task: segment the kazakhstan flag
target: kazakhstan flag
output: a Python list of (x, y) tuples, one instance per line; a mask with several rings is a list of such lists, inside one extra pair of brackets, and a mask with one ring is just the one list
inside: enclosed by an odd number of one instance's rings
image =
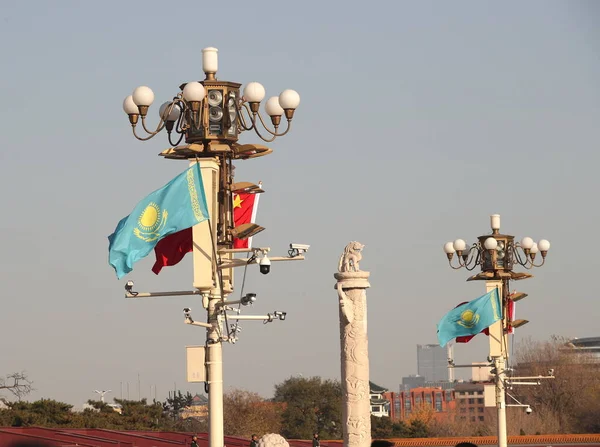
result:
[(199, 162), (195, 164), (173, 179), (163, 187), (155, 191), (138, 203), (130, 215), (122, 219), (118, 224), (113, 234), (109, 235), (109, 262), (114, 268), (119, 279), (132, 270), (134, 263), (148, 255), (154, 248), (158, 241), (168, 235), (191, 227), (209, 218)]
[(456, 307), (445, 315), (440, 321), (437, 326), (437, 333), (439, 342), (442, 347), (446, 345), (446, 343), (458, 336), (475, 335), (502, 318), (502, 308), (497, 288), (474, 300)]

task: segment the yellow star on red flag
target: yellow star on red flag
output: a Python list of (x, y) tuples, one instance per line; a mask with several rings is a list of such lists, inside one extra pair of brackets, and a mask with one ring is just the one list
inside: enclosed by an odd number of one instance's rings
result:
[(233, 208), (241, 208), (241, 204), (245, 201), (243, 200), (242, 200), (239, 194), (235, 194), (234, 196), (233, 203)]

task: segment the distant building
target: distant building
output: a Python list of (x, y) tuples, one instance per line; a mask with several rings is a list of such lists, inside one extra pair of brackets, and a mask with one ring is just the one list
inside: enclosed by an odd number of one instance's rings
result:
[(448, 354), (447, 349), (442, 348), (439, 344), (429, 344), (423, 345), (417, 344), (417, 371), (419, 376), (423, 376), (427, 382), (433, 382), (445, 380), (449, 379), (448, 370)]
[(566, 345), (566, 350), (576, 354), (577, 353), (582, 353), (589, 354), (600, 362), (600, 337), (587, 337), (585, 338), (575, 338), (569, 341)]
[(455, 392), (451, 389), (445, 390), (438, 387), (417, 387), (407, 391), (403, 391), (398, 393), (392, 392), (387, 392), (382, 395), (389, 403), (389, 417), (393, 420), (407, 420), (417, 411), (425, 407), (431, 407), (434, 411), (434, 418), (438, 419), (442, 419), (446, 418), (450, 411), (454, 410), (455, 406)]
[(413, 388), (421, 387), (425, 386), (425, 381), (426, 381), (425, 377), (417, 375), (411, 375), (402, 378), (402, 383), (401, 387), (403, 391), (409, 391)]
[(191, 405), (180, 410), (180, 417), (183, 419), (193, 418), (196, 419), (203, 419), (207, 418), (208, 414), (208, 398), (203, 395), (197, 394), (193, 397)]
[(390, 402), (384, 398), (384, 395), (388, 390), (372, 382), (369, 382), (370, 390), (370, 401), (371, 415), (378, 417), (388, 417), (390, 408)]
[(485, 407), (484, 398), (484, 383), (478, 383), (466, 382), (455, 384), (456, 409), (459, 420), (474, 422), (483, 422), (490, 419), (495, 411), (495, 407)]

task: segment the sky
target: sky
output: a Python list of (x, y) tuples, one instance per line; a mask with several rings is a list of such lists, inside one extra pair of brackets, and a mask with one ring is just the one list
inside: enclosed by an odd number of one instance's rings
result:
[[(270, 156), (236, 163), (236, 180), (264, 183), (257, 223), (267, 228), (254, 239), (255, 245), (270, 246), (272, 255), (285, 255), (290, 242), (312, 245), (304, 262), (274, 263), (268, 276), (248, 268), (244, 291), (257, 293), (258, 301), (245, 315), (287, 310), (287, 320), (268, 325), (246, 321), (238, 343), (224, 346), (224, 389), (242, 388), (271, 398), (275, 385), (292, 376), (340, 378), (338, 302), (333, 275), (344, 246), (353, 239), (365, 244), (361, 269), (372, 272), (367, 297), (371, 381), (396, 391), (403, 376), (416, 373), (416, 344), (436, 343), (436, 323), (452, 307), (486, 292), (482, 282), (465, 282), (468, 272), (448, 268), (443, 243), (460, 237), (471, 242), (490, 231), (489, 214), (502, 215), (502, 232), (552, 241), (545, 267), (534, 270), (534, 278), (512, 285), (530, 296), (518, 304), (517, 316), (531, 321), (515, 334), (515, 347), (526, 337), (544, 341), (554, 334), (570, 337), (598, 336), (600, 305), (594, 281), (598, 264), (594, 240), (598, 225), (600, 86), (600, 4), (592, 1), (344, 2), (234, 2), (227, 10), (221, 2), (95, 1), (25, 1), (4, 3), (0, 12), (0, 103), (0, 185), (3, 199), (0, 214), (0, 375), (26, 370), (36, 389), (28, 398), (54, 398), (80, 407), (97, 389), (112, 390), (111, 397), (150, 397), (151, 387), (160, 401), (174, 388), (200, 393), (204, 386), (185, 382), (185, 346), (204, 344), (204, 329), (183, 324), (182, 308), (191, 306), (194, 319), (204, 319), (200, 298), (191, 296), (125, 300), (123, 284), (133, 278), (139, 291), (192, 290), (192, 257), (156, 276), (152, 273), (153, 255), (139, 262), (132, 273), (119, 282), (107, 261), (108, 236), (139, 200), (185, 169), (186, 163), (156, 156), (169, 145), (164, 134), (142, 143), (133, 138), (121, 101), (139, 85), (149, 85), (157, 95), (148, 120), (156, 124), (158, 105), (177, 94), (180, 83), (203, 79), (200, 49), (211, 46), (219, 48), (219, 79), (244, 83), (261, 81), (270, 96), (292, 87), (302, 96), (289, 134), (269, 144)], [(454, 350), (457, 363), (485, 361), (488, 341), (480, 336)], [(260, 144), (258, 137), (245, 132), (240, 141)], [(243, 271), (237, 271), (235, 298), (240, 292)]]

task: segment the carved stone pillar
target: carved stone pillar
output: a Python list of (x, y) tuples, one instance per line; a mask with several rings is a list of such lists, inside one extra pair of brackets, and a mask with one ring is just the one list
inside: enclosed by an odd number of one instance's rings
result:
[(359, 270), (360, 252), (364, 246), (356, 242), (350, 242), (340, 260), (339, 272), (334, 275), (337, 282), (335, 287), (338, 292), (339, 304), (341, 356), (341, 382), (343, 394), (343, 412), (342, 419), (344, 447), (370, 447), (371, 441), (369, 370), (367, 324), (366, 289), (370, 287), (368, 280), (370, 273)]

